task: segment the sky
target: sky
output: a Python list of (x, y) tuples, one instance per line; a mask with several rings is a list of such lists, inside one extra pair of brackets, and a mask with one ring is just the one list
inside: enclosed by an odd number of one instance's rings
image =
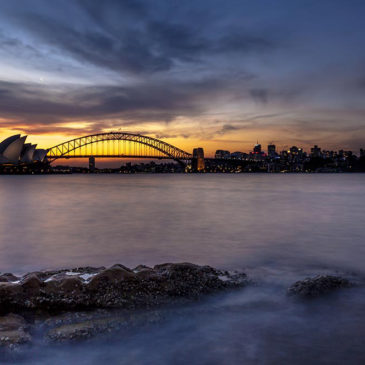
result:
[(294, 145), (308, 149), (315, 144), (325, 149), (350, 149), (356, 152), (365, 145), (365, 0), (256, 0), (165, 0), (0, 0), (0, 140), (14, 133), (29, 134), (28, 140), (45, 149), (75, 137), (114, 130), (140, 133), (159, 138), (189, 152), (195, 147), (203, 147), (208, 155), (219, 149), (248, 152), (258, 140), (266, 150), (266, 144), (275, 143), (282, 150)]

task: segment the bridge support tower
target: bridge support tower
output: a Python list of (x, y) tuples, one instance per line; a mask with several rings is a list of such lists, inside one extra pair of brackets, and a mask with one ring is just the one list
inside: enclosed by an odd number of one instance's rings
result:
[(95, 158), (96, 157), (93, 156), (89, 157), (89, 170), (90, 172), (94, 172), (95, 170)]

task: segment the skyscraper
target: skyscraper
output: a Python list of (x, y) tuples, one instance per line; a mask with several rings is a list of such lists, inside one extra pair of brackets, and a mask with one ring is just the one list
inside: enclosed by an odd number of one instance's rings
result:
[(202, 148), (198, 147), (200, 148), (195, 148), (193, 151), (192, 168), (193, 172), (200, 172), (204, 171), (205, 166), (204, 159), (204, 152), (203, 148)]
[(321, 148), (320, 148), (316, 145), (312, 148), (311, 149), (311, 156), (314, 157), (321, 157)]
[(259, 154), (261, 153), (261, 144), (257, 143), (254, 147), (254, 148), (253, 152)]
[(215, 154), (215, 158), (218, 159), (229, 159), (231, 156), (230, 152), (226, 150), (217, 150)]
[(275, 157), (276, 153), (276, 146), (274, 144), (270, 144), (269, 146), (268, 144), (268, 156), (271, 157)]

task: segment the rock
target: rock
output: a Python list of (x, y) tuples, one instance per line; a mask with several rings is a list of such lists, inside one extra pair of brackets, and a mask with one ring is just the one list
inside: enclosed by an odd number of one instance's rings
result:
[[(152, 268), (141, 265), (132, 270), (120, 264), (116, 264), (109, 268), (93, 268), (89, 267), (29, 273), (20, 278), (7, 274), (3, 274), (3, 281), (0, 280), (0, 307), (2, 313), (16, 312), (27, 314), (27, 318), (31, 318), (32, 326), (39, 326), (50, 341), (64, 341), (89, 338), (99, 333), (108, 333), (116, 330), (155, 323), (161, 319), (161, 315), (157, 313), (153, 314), (150, 310), (160, 305), (195, 299), (205, 294), (220, 290), (241, 287), (247, 284), (247, 279), (245, 274), (223, 272), (208, 266), (200, 266), (188, 263), (166, 263)], [(0, 317), (0, 345), (13, 346), (31, 341), (26, 322), (22, 317), (10, 313), (5, 317)], [(133, 311), (137, 308), (145, 308), (149, 311)]]
[(35, 274), (33, 274), (28, 276), (20, 282), (20, 284), (24, 291), (27, 292), (28, 295), (35, 295), (39, 293), (42, 283), (38, 276)]
[(11, 273), (5, 273), (1, 275), (0, 276), (0, 282), (12, 282), (20, 280), (17, 278), (19, 277), (17, 277)]
[(113, 269), (118, 268), (122, 269), (131, 273), (133, 273), (133, 270), (132, 270), (121, 264), (117, 264), (113, 265), (110, 269)]
[(81, 267), (70, 270), (66, 270), (68, 271), (75, 272), (82, 274), (92, 274), (101, 272), (101, 271), (106, 269), (104, 266), (95, 268), (96, 267), (85, 266), (87, 267)]
[(7, 282), (0, 282), (0, 302), (1, 304), (1, 299), (3, 296), (5, 300), (5, 298), (10, 298), (18, 296), (22, 294), (23, 292), (23, 290), (20, 284), (19, 283)]
[(137, 273), (142, 271), (149, 270), (149, 271), (154, 269), (152, 269), (152, 268), (145, 265), (139, 265), (133, 269), (133, 272)]
[(63, 292), (75, 294), (76, 295), (80, 293), (83, 289), (83, 284), (82, 280), (78, 277), (67, 277), (69, 278), (65, 278), (60, 282), (59, 287)]
[(326, 275), (320, 275), (313, 278), (307, 278), (303, 280), (295, 282), (288, 290), (288, 295), (295, 295), (301, 297), (305, 297), (310, 298), (319, 296), (336, 290), (342, 288), (347, 288), (352, 286), (349, 280), (338, 276)]
[(125, 318), (121, 317), (108, 317), (106, 318), (96, 318), (76, 323), (63, 324), (48, 331), (47, 335), (46, 335), (49, 340), (59, 342), (74, 340), (78, 340), (90, 338), (98, 334), (115, 331), (123, 327), (127, 326), (129, 322)]
[(103, 270), (99, 273), (94, 276), (90, 281), (88, 285), (88, 289), (93, 290), (97, 290), (101, 287), (108, 285), (113, 285), (120, 283), (124, 280), (132, 279), (135, 278), (135, 274), (131, 270), (127, 270), (121, 265), (115, 265), (110, 268)]
[(31, 273), (26, 275), (15, 282), (0, 282), (0, 306), (4, 312), (25, 309), (49, 311), (79, 310), (85, 308), (126, 308), (149, 307), (171, 302), (180, 298), (192, 299), (214, 291), (244, 286), (247, 282), (245, 274), (232, 274), (220, 271), (208, 266), (200, 266), (188, 263), (167, 263), (150, 268), (141, 265), (132, 271), (119, 263), (109, 268), (78, 268), (74, 269)]
[(64, 316), (56, 325), (56, 326), (47, 331), (46, 338), (53, 342), (61, 342), (87, 339), (99, 334), (108, 333), (112, 333), (121, 329), (128, 330), (134, 327), (139, 327), (159, 323), (162, 319), (161, 313), (154, 311), (149, 311), (147, 312), (137, 312), (139, 313), (124, 312), (118, 315), (111, 313), (102, 313), (102, 317), (98, 312), (94, 312), (82, 315), (78, 320), (74, 318), (70, 319), (70, 315)]
[(13, 348), (14, 346), (30, 342), (31, 340), (31, 336), (27, 331), (29, 327), (23, 317), (11, 313), (5, 316), (0, 317), (0, 346), (4, 346), (6, 347)]
[(136, 272), (136, 277), (141, 280), (156, 280), (158, 277), (157, 273), (154, 270), (150, 268), (143, 268), (145, 269), (140, 269), (140, 270)]
[(85, 339), (90, 337), (95, 334), (96, 330), (93, 323), (88, 321), (89, 322), (84, 322), (73, 324), (68, 324), (57, 327), (51, 330), (47, 334), (47, 338), (50, 340), (59, 342), (64, 341), (68, 341), (78, 339)]

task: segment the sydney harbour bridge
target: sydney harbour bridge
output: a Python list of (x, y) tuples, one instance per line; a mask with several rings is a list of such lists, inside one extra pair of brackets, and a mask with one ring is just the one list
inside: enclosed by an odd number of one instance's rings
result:
[(48, 149), (47, 158), (50, 163), (58, 159), (65, 158), (127, 158), (171, 159), (181, 163), (185, 163), (193, 158), (193, 155), (161, 140), (151, 137), (138, 134), (122, 132), (105, 132), (76, 138), (65, 142)]

